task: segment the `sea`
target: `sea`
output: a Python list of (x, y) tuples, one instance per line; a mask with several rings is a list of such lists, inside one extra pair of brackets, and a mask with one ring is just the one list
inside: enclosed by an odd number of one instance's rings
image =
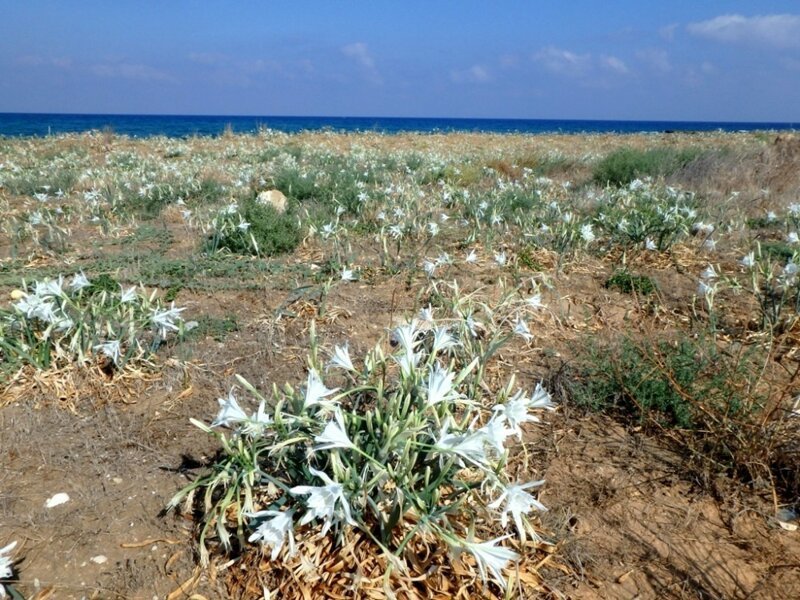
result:
[(228, 131), (239, 133), (256, 133), (266, 129), (292, 133), (306, 131), (405, 133), (409, 132), (422, 133), (471, 132), (510, 134), (607, 133), (624, 134), (643, 133), (723, 131), (730, 132), (753, 131), (791, 131), (800, 129), (800, 122), (711, 122), (689, 121), (579, 120), (456, 118), (275, 116), (225, 116), (88, 114), (0, 113), (0, 137), (31, 137), (99, 131), (134, 137), (164, 136), (178, 138), (197, 136), (218, 136)]

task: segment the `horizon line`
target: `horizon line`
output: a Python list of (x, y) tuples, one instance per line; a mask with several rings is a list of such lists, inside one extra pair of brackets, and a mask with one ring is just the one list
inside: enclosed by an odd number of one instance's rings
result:
[(160, 113), (52, 112), (35, 111), (31, 112), (9, 111), (0, 111), (0, 115), (43, 115), (89, 117), (93, 116), (102, 117), (180, 117), (203, 118), (270, 119), (366, 119), (403, 120), (496, 121), (504, 121), (573, 122), (665, 123), (744, 124), (770, 124), (791, 125), (800, 124), (800, 120), (796, 121), (742, 120), (727, 121), (723, 120), (673, 119), (634, 119), (588, 118), (566, 118), (490, 117), (385, 116), (367, 115), (280, 115), (221, 114), (181, 113)]

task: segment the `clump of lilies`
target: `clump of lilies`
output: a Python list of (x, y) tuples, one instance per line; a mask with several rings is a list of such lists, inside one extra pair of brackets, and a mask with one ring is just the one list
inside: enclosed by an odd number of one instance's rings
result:
[(296, 536), (334, 536), (341, 542), (352, 528), (362, 531), (391, 558), (390, 566), (402, 562), (403, 550), (417, 535), (442, 541), (455, 555), (471, 554), (482, 577), (505, 587), (508, 570), (521, 558), (507, 540), (536, 538), (534, 513), (546, 510), (535, 495), (543, 481), (515, 481), (508, 475), (509, 440), (521, 440), (526, 427), (539, 421), (541, 412), (554, 409), (549, 393), (539, 384), (529, 390), (516, 386), (513, 378), (501, 389), (490, 392), (483, 376), (487, 362), (508, 336), (499, 333), (477, 346), (461, 316), (439, 321), (428, 308), (425, 321), (412, 320), (391, 330), (390, 345), (378, 344), (359, 361), (352, 359), (347, 343), (333, 347), (324, 363), (313, 328), (306, 381), (299, 389), (287, 384), (266, 396), (244, 379), (219, 402), (219, 412), (210, 425), (193, 419), (193, 424), (220, 440), (221, 450), (211, 472), (193, 481), (170, 501), (171, 509), (202, 494), (203, 518), (200, 534), (201, 561), (209, 561), (208, 538), (214, 535), (224, 548), (231, 548), (231, 535), (264, 547), (274, 561), (288, 559), (295, 552)]

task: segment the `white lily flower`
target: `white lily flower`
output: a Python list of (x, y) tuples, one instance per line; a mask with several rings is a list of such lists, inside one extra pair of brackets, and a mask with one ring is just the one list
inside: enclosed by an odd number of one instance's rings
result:
[(354, 443), (349, 439), (343, 419), (342, 411), (337, 408), (334, 413), (334, 419), (328, 422), (322, 433), (316, 436), (314, 440), (318, 445), (314, 446), (314, 450), (326, 450), (340, 448), (355, 448)]
[(345, 266), (342, 270), (341, 279), (343, 281), (349, 282), (350, 281), (354, 281), (355, 277), (354, 276), (354, 272), (353, 270), (346, 267)]
[(419, 316), (420, 321), (427, 323), (433, 323), (434, 321), (433, 310), (430, 304), (428, 306), (420, 309)]
[(507, 261), (506, 253), (504, 251), (500, 251), (502, 252), (494, 254), (494, 259), (496, 263), (500, 266), (505, 266)]
[(304, 402), (304, 409), (314, 405), (321, 405), (325, 407), (329, 407), (333, 406), (333, 401), (323, 400), (328, 396), (338, 391), (340, 388), (329, 389), (323, 383), (316, 370), (310, 368), (308, 376)]
[(591, 243), (595, 241), (596, 237), (593, 231), (592, 224), (588, 223), (582, 226), (580, 231), (582, 239), (587, 243)]
[(229, 426), (234, 423), (246, 422), (249, 419), (243, 409), (239, 405), (234, 393), (234, 389), (230, 389), (227, 399), (218, 398), (218, 402), (220, 406), (220, 410), (217, 416), (211, 424), (211, 427), (224, 426)]
[(439, 438), (436, 442), (435, 446), (440, 450), (450, 454), (456, 454), (459, 458), (458, 462), (462, 465), (464, 464), (460, 459), (462, 458), (475, 465), (481, 467), (485, 466), (488, 461), (485, 448), (485, 436), (479, 431), (463, 433), (451, 433), (448, 431), (452, 420), (448, 418), (442, 427)]
[(457, 342), (446, 325), (434, 329), (434, 338), (432, 346), (432, 353), (435, 354), (439, 352), (456, 346)]
[(716, 271), (712, 265), (708, 265), (701, 273), (700, 277), (704, 280), (711, 280), (715, 279), (719, 276)]
[(427, 228), (431, 236), (433, 236), (437, 235), (439, 231), (439, 227), (437, 223), (436, 223), (432, 221), (427, 224)]
[(543, 387), (541, 383), (537, 383), (533, 393), (528, 401), (528, 408), (532, 410), (539, 409), (555, 410), (555, 406), (552, 402), (552, 397)]
[(428, 260), (423, 261), (423, 269), (428, 277), (434, 277), (437, 266), (435, 262)]
[(328, 368), (333, 367), (341, 368), (345, 370), (352, 371), (356, 370), (352, 362), (347, 343), (343, 346), (335, 346), (331, 361), (328, 366)]
[(455, 374), (448, 369), (442, 369), (437, 362), (431, 369), (427, 384), (427, 404), (431, 406), (444, 401), (452, 401), (456, 400), (461, 396), (457, 391), (453, 389), (453, 381)]
[(477, 262), (478, 258), (476, 251), (473, 248), (466, 256), (465, 258), (465, 262), (469, 264), (473, 264)]
[(488, 423), (478, 430), (485, 438), (486, 442), (496, 450), (498, 454), (502, 454), (505, 450), (505, 440), (516, 432), (515, 430), (507, 427), (507, 421), (504, 413), (495, 413)]
[(541, 293), (537, 292), (525, 300), (526, 304), (530, 307), (534, 309), (541, 309), (545, 307), (543, 302)]
[(252, 543), (258, 541), (272, 548), (271, 560), (275, 561), (279, 554), (288, 535), (289, 545), (289, 556), (295, 553), (295, 546), (293, 532), (293, 509), (285, 512), (271, 510), (266, 510), (253, 513), (244, 513), (249, 519), (260, 519), (266, 517), (272, 517), (271, 519), (261, 522), (247, 540)]
[[(18, 542), (14, 541), (0, 549), (0, 580), (10, 579), (13, 575), (13, 562), (9, 555)], [(0, 581), (0, 598), (6, 598), (6, 589)]]
[(527, 323), (518, 316), (513, 330), (514, 334), (518, 335), (527, 341), (531, 341), (533, 337), (527, 324)]
[(487, 570), (491, 573), (497, 583), (501, 588), (505, 589), (506, 585), (506, 580), (502, 573), (503, 569), (507, 568), (510, 562), (516, 562), (519, 558), (519, 554), (512, 550), (501, 546), (497, 546), (497, 543), (511, 536), (504, 536), (495, 539), (480, 543), (470, 542), (465, 542), (466, 549), (474, 556), (482, 578), (486, 583)]
[(540, 419), (534, 415), (531, 415), (528, 411), (528, 401), (524, 396), (522, 390), (519, 390), (513, 397), (507, 400), (505, 404), (497, 405), (492, 409), (506, 418), (513, 431), (517, 434), (518, 438), (521, 439), (522, 435), (521, 423), (532, 422), (539, 423)]
[(179, 327), (175, 321), (177, 320), (181, 320), (180, 313), (185, 310), (185, 307), (179, 308), (175, 308), (174, 301), (169, 309), (153, 310), (151, 317), (152, 324), (159, 330), (159, 334), (162, 338), (166, 336), (169, 330), (178, 331)]
[(741, 259), (739, 260), (739, 264), (746, 268), (752, 268), (755, 264), (755, 257), (754, 252), (750, 252)]
[(796, 231), (792, 231), (790, 232), (789, 232), (786, 239), (787, 243), (794, 244), (796, 244), (800, 242), (800, 237), (799, 237), (797, 232)]
[(70, 289), (75, 292), (79, 291), (91, 285), (88, 279), (82, 271), (74, 275), (69, 285)]
[(120, 302), (123, 304), (132, 302), (136, 299), (137, 295), (135, 286), (127, 290), (123, 290), (121, 287)]
[(48, 280), (35, 282), (34, 293), (38, 296), (43, 297), (50, 296), (59, 297), (63, 295), (63, 276), (59, 276), (58, 280)]
[(250, 418), (245, 421), (241, 429), (242, 433), (253, 437), (263, 435), (265, 429), (273, 422), (269, 415), (266, 412), (266, 404), (264, 400), (262, 400), (259, 405), (257, 412), (253, 413)]
[(648, 236), (645, 241), (645, 246), (646, 250), (650, 251), (654, 251), (657, 250), (657, 246), (654, 241), (650, 238)]
[(115, 365), (119, 365), (121, 357), (121, 348), (119, 340), (111, 340), (94, 346), (94, 350), (98, 350), (105, 356), (111, 359)]
[(515, 484), (509, 485), (495, 502), (489, 504), (490, 509), (498, 509), (505, 502), (505, 506), (501, 515), (501, 525), (506, 529), (508, 522), (508, 514), (510, 513), (515, 522), (518, 531), (522, 540), (525, 541), (525, 531), (521, 515), (530, 513), (534, 509), (540, 511), (545, 511), (548, 509), (525, 490), (530, 488), (539, 487), (544, 484), (544, 480), (530, 482), (525, 484)]
[(307, 510), (299, 524), (304, 525), (318, 518), (323, 518), (325, 522), (321, 534), (325, 535), (333, 524), (337, 502), (341, 505), (345, 521), (351, 525), (356, 525), (351, 515), (349, 503), (344, 495), (343, 486), (331, 480), (326, 473), (309, 467), (311, 473), (325, 482), (325, 486), (297, 486), (290, 489), (290, 493), (294, 495), (310, 495), (306, 501)]

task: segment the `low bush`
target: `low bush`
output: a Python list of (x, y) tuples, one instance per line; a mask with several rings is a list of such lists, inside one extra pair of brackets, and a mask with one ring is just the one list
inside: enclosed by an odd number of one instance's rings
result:
[(271, 256), (289, 252), (295, 249), (301, 240), (301, 232), (297, 220), (290, 212), (280, 213), (272, 206), (253, 200), (247, 200), (242, 205), (232, 204), (222, 209), (218, 214), (212, 226), (213, 231), (206, 243), (206, 250), (212, 252), (227, 250), (235, 254), (246, 255)]
[(663, 148), (644, 150), (639, 150), (631, 148), (620, 148), (602, 159), (594, 166), (592, 178), (595, 183), (602, 186), (610, 185), (619, 187), (627, 185), (635, 179), (646, 177), (657, 177), (670, 175), (697, 158), (702, 152), (697, 149), (685, 148), (681, 149)]

